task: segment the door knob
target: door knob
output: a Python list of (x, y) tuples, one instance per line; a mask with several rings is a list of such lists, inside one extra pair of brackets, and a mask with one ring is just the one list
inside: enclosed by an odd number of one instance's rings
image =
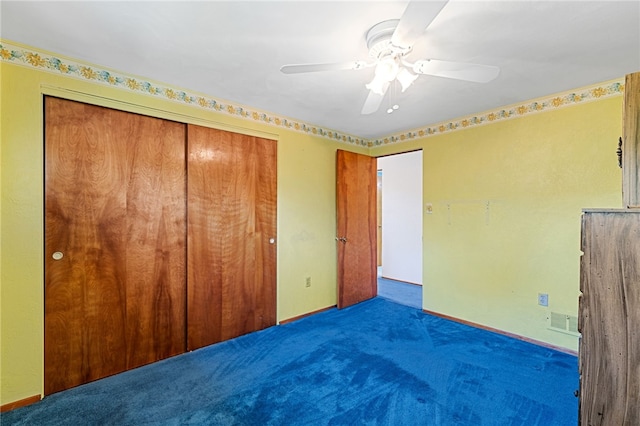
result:
[(347, 238), (345, 237), (336, 237), (336, 240), (344, 244), (345, 243), (347, 242)]
[(64, 255), (62, 252), (58, 251), (57, 251), (52, 254), (52, 258), (57, 261), (62, 259)]

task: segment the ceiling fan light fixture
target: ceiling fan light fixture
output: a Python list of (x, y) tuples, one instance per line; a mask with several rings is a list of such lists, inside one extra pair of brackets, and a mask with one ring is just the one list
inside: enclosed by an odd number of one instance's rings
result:
[(365, 85), (366, 88), (374, 93), (375, 93), (382, 96), (385, 94), (386, 90), (386, 86), (388, 82), (384, 79), (380, 78), (376, 75), (373, 80), (369, 83)]
[[(423, 59), (412, 63), (405, 58), (411, 52), (414, 44), (438, 15), (449, 0), (430, 1), (422, 0), (404, 0), (408, 2), (400, 19), (393, 19), (380, 22), (371, 27), (366, 34), (366, 44), (373, 62), (357, 61), (337, 63), (303, 64), (282, 65), (281, 71), (286, 74), (306, 73), (322, 71), (347, 70), (359, 70), (364, 68), (375, 67), (373, 79), (365, 85), (369, 92), (360, 113), (367, 116), (377, 111), (389, 88), (396, 79), (400, 85), (403, 93), (412, 85), (419, 75), (427, 75), (477, 83), (487, 83), (498, 77), (500, 69), (495, 66), (434, 59)], [(387, 111), (391, 113), (399, 107), (395, 105)], [(394, 85), (394, 91), (389, 95), (389, 99), (397, 92)]]
[(385, 81), (391, 82), (395, 79), (398, 74), (399, 66), (395, 58), (389, 57), (382, 60), (377, 64), (375, 72), (375, 78), (379, 78)]
[(417, 79), (418, 75), (410, 73), (406, 68), (401, 68), (396, 77), (398, 81), (401, 85), (401, 92), (405, 92), (408, 87)]
[(395, 58), (391, 57), (388, 57), (378, 62), (376, 66), (374, 79), (369, 83), (365, 87), (375, 93), (382, 96), (385, 94), (388, 83), (392, 81), (397, 77), (399, 69), (400, 68)]

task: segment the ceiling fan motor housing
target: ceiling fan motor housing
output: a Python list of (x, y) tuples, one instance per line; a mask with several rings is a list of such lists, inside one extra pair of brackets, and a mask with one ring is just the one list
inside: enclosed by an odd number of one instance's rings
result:
[(394, 57), (407, 55), (411, 50), (411, 46), (407, 46), (405, 47), (393, 45), (391, 38), (399, 22), (399, 19), (393, 19), (380, 22), (372, 27), (367, 31), (366, 38), (367, 46), (369, 50), (369, 56), (377, 60), (390, 56)]

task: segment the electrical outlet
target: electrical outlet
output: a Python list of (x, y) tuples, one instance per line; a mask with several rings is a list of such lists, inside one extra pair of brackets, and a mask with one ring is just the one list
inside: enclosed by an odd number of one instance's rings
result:
[(311, 278), (309, 275), (307, 278), (306, 276), (305, 283), (305, 287), (311, 287)]
[(538, 296), (538, 304), (541, 306), (548, 306), (548, 294), (544, 293), (539, 293)]

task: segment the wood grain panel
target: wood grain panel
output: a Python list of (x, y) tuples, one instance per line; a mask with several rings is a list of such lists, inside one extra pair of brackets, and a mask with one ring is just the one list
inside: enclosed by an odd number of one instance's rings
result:
[(377, 273), (376, 269), (377, 225), (376, 213), (377, 183), (376, 174), (377, 170), (375, 158), (346, 151), (337, 150), (337, 237), (346, 238), (346, 242), (338, 241), (338, 308), (343, 308), (377, 296)]
[[(277, 209), (277, 142), (269, 139), (252, 137), (251, 142), (255, 151), (254, 171), (255, 175), (255, 219), (254, 240), (255, 256), (256, 260), (253, 280), (254, 307), (252, 331), (266, 328), (276, 324), (276, 282), (277, 274), (276, 263)], [(244, 334), (244, 330), (236, 330), (236, 333)]]
[[(125, 184), (124, 167), (118, 160), (118, 153), (125, 150), (124, 143), (103, 143), (113, 125), (109, 116), (100, 108), (46, 97), (45, 106), (45, 138), (46, 142), (45, 167), (45, 395), (122, 371), (126, 368), (125, 348), (126, 290), (124, 281), (126, 212), (126, 194), (119, 189)], [(52, 254), (57, 251), (63, 252), (64, 256), (60, 261), (52, 260)]]
[(268, 140), (189, 124), (188, 134), (188, 348), (194, 349), (274, 325), (276, 318), (275, 300), (276, 258), (276, 246), (268, 241), (276, 236), (276, 141)]
[[(113, 374), (184, 350), (185, 262), (185, 238), (184, 127), (175, 123), (60, 99), (46, 97), (45, 102), (45, 395)], [(52, 254), (58, 251), (65, 255), (61, 260), (52, 260)]]
[(580, 329), (582, 334), (580, 346), (580, 368), (581, 378), (580, 401), (580, 420), (582, 425), (640, 425), (640, 334), (640, 211), (617, 211), (584, 212), (582, 242), (584, 254), (581, 263)]
[(640, 72), (629, 74), (625, 76), (625, 83), (623, 113), (623, 179), (623, 201), (625, 206), (640, 207)]
[(127, 368), (133, 368), (184, 352), (186, 348), (186, 159), (185, 151), (186, 128), (184, 124), (148, 117), (128, 114), (128, 121), (121, 119), (120, 130), (127, 137), (127, 187), (126, 235), (127, 345)]

